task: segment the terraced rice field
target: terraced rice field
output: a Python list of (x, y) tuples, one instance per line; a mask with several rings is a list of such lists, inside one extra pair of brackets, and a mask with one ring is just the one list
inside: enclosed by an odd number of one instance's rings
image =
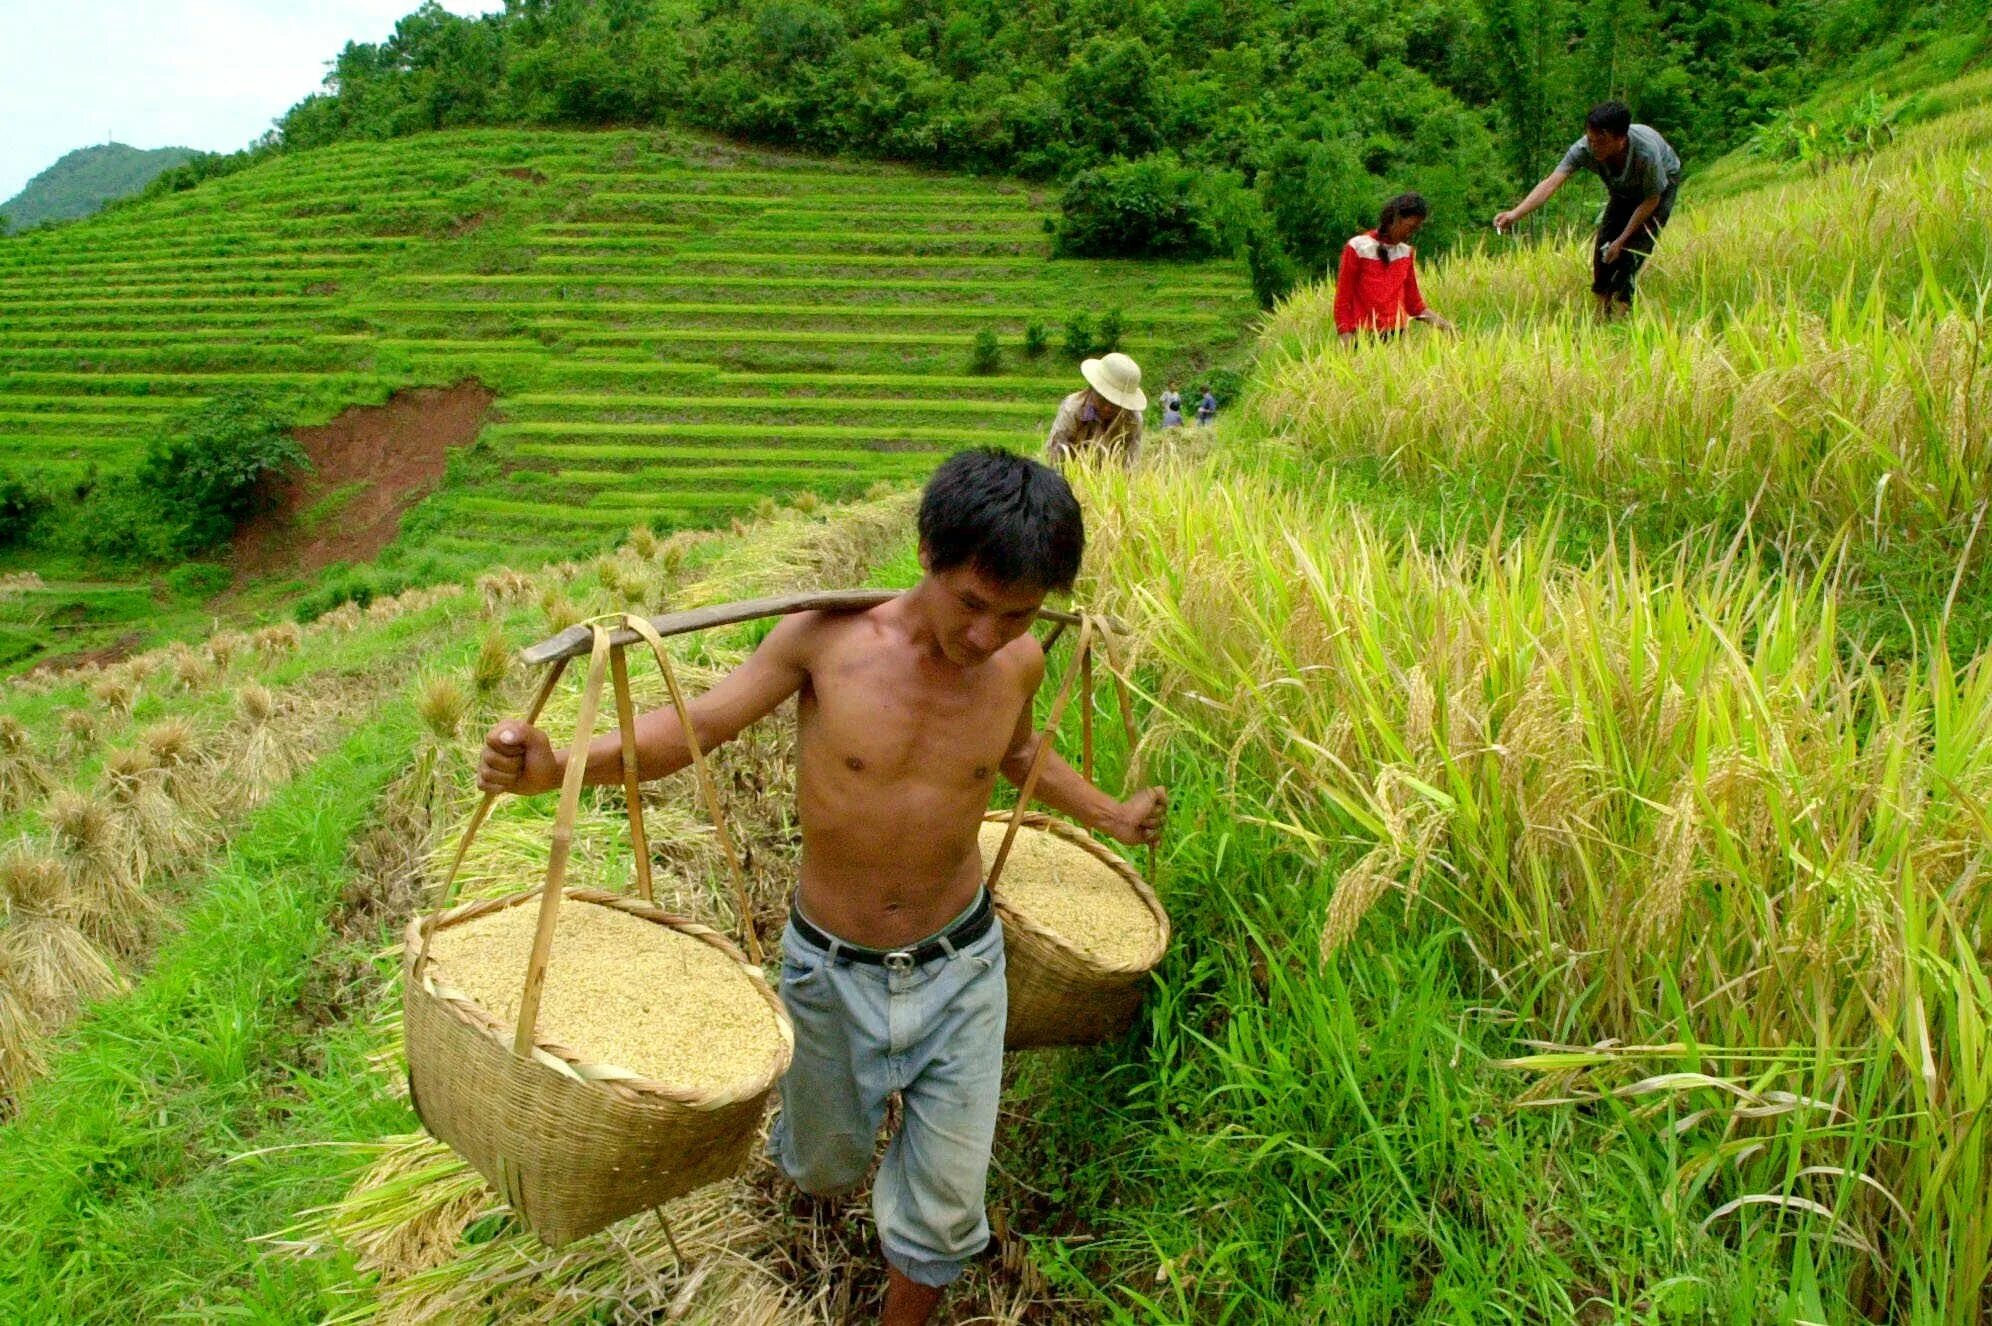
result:
[[(78, 225), (0, 242), (0, 467), (71, 479), (130, 465), (169, 413), (230, 387), (252, 385), (278, 393), (304, 423), (406, 386), (478, 377), (501, 394), (481, 443), (497, 463), (465, 466), (407, 527), (422, 546), (475, 558), (569, 554), (631, 524), (708, 524), (769, 498), (810, 491), (829, 497), (924, 474), (937, 452), (975, 443), (1033, 447), (1077, 373), (1062, 333), (1072, 315), (1123, 311), (1123, 343), (1157, 382), (1171, 372), (1190, 379), (1237, 343), (1254, 310), (1240, 265), (1052, 261), (1044, 229), (1048, 201), (1025, 186), (751, 152), (675, 134), (474, 131), (301, 154)], [(971, 346), (984, 329), (999, 336), (1003, 361), (992, 375), (969, 372)], [(1043, 354), (1024, 354), (1024, 332), (1035, 322), (1049, 334)]]

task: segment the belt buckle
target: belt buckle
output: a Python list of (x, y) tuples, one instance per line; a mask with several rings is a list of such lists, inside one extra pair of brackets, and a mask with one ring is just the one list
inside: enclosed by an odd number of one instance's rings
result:
[(893, 973), (903, 975), (912, 971), (916, 965), (912, 951), (903, 949), (886, 953), (882, 960), (885, 967)]

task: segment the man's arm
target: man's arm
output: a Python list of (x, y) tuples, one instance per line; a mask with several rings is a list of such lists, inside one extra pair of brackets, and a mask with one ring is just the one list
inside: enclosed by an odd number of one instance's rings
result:
[[(808, 653), (821, 614), (803, 613), (783, 619), (747, 660), (687, 705), (702, 749), (708, 752), (772, 711), (799, 689), (806, 677)], [(571, 751), (553, 748), (546, 734), (518, 720), (497, 723), (488, 733), (477, 780), (482, 791), (531, 795), (560, 786)], [(684, 769), (692, 759), (676, 709), (666, 706), (637, 715), (634, 725), (639, 780), (655, 779)], [(623, 776), (620, 731), (596, 737), (588, 748), (585, 784), (619, 784)]]
[(1622, 233), (1606, 247), (1603, 256), (1606, 262), (1616, 261), (1633, 239), (1640, 234), (1643, 228), (1658, 209), (1663, 195), (1656, 193), (1647, 198), (1634, 209)]
[[(1122, 803), (1089, 782), (1053, 750), (1048, 749), (1033, 795), (1035, 800), (1091, 829), (1103, 831), (1131, 846), (1158, 841), (1166, 814), (1167, 792), (1161, 787), (1147, 787)], [(1027, 697), (1001, 768), (1005, 777), (1021, 789), (1042, 739), (1032, 724), (1031, 705)], [(1044, 672), (1042, 655), (1038, 655), (1028, 691), (1033, 697)]]
[(1495, 216), (1493, 223), (1497, 231), (1504, 231), (1510, 228), (1515, 222), (1536, 210), (1558, 191), (1572, 172), (1560, 166), (1536, 185), (1532, 191), (1516, 206)]

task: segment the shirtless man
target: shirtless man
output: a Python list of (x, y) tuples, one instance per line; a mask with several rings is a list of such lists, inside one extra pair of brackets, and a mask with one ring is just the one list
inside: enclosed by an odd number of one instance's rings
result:
[[(927, 483), (919, 515), (921, 582), (868, 612), (795, 614), (778, 624), (751, 657), (689, 706), (701, 743), (709, 750), (798, 696), (802, 849), (799, 890), (783, 940), (781, 994), (794, 1022), (797, 1046), (768, 1150), (783, 1172), (807, 1192), (824, 1197), (854, 1190), (869, 1169), (888, 1094), (900, 1091), (904, 1116), (874, 1183), (873, 1208), (889, 1268), (884, 1326), (928, 1322), (945, 1288), (989, 1241), (983, 1196), (997, 1112), (1006, 1006), (1002, 933), (985, 894), (977, 834), (998, 774), (1021, 784), (1038, 746), (1030, 705), (1046, 670), (1042, 649), (1028, 630), (1048, 592), (1069, 590), (1078, 570), (1085, 536), (1078, 502), (1057, 472), (1006, 452), (974, 450), (951, 456)], [(1165, 791), (1149, 787), (1124, 803), (1102, 793), (1053, 752), (1040, 775), (1035, 796), (1051, 808), (1131, 845), (1156, 841), (1166, 812)], [(489, 732), (478, 775), (483, 791), (535, 794), (559, 787), (567, 758), (542, 732), (512, 720)], [(685, 768), (691, 758), (673, 709), (643, 712), (635, 721), (640, 778), (657, 778)], [(590, 745), (586, 782), (607, 785), (621, 782), (620, 737), (610, 733)]]

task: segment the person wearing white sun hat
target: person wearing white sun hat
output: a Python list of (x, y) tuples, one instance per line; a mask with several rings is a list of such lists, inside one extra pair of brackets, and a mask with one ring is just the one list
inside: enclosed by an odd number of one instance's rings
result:
[(1079, 369), (1089, 386), (1064, 398), (1045, 444), (1045, 462), (1055, 465), (1083, 452), (1096, 452), (1114, 457), (1131, 466), (1137, 458), (1142, 440), (1142, 414), (1148, 401), (1140, 386), (1141, 369), (1127, 354), (1116, 352), (1083, 361)]

